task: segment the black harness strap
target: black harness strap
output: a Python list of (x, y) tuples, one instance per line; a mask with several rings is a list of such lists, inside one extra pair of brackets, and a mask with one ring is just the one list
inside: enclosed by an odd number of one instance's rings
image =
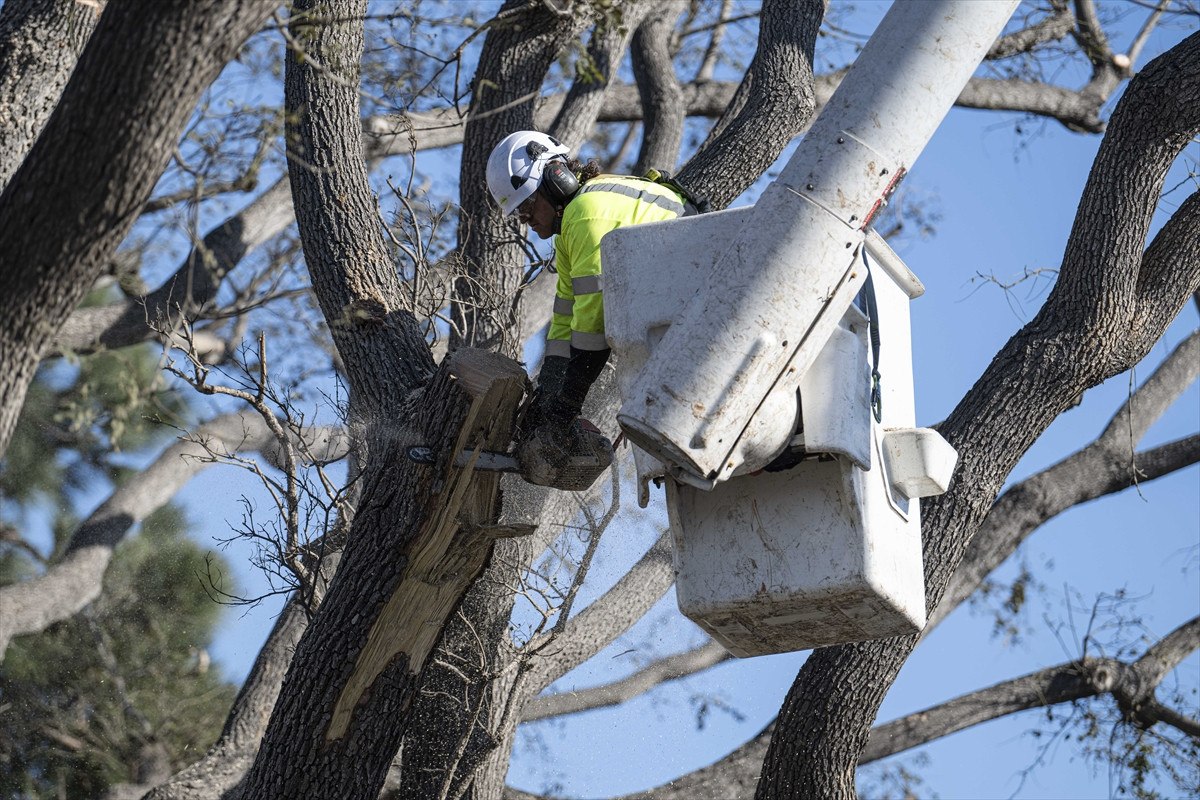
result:
[(872, 358), (870, 403), (874, 417), (877, 422), (881, 422), (882, 409), (881, 378), (879, 370), (880, 347), (881, 339), (879, 331), (877, 305), (871, 269), (864, 246), (862, 253), (863, 259), (867, 272), (867, 278), (859, 295), (860, 305), (867, 315)]

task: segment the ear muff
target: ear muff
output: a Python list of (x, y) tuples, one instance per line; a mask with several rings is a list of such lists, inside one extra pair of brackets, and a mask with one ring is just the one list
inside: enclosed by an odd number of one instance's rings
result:
[(579, 180), (570, 169), (565, 161), (557, 160), (546, 163), (538, 189), (556, 209), (565, 206), (574, 196), (580, 188)]

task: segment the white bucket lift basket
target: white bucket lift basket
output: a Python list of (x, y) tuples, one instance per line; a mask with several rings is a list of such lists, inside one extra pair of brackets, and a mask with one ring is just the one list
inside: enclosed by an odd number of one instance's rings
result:
[[(946, 490), (957, 454), (935, 431), (915, 428), (908, 305), (924, 288), (885, 243), (873, 233), (866, 236), (866, 261), (872, 271), (881, 339), (882, 421), (874, 421), (870, 404), (870, 355), (867, 318), (855, 304), (846, 310), (802, 378), (783, 379), (756, 416), (765, 442), (786, 443), (802, 418), (804, 447), (810, 457), (789, 470), (738, 474), (723, 482), (705, 482), (634, 447), (641, 505), (648, 503), (650, 482), (665, 475), (680, 609), (736, 656), (751, 656), (917, 632), (926, 622), (918, 498)], [(674, 317), (685, 309), (690, 293), (752, 210), (736, 210), (617, 230), (603, 240), (603, 259), (610, 276), (605, 289), (606, 329), (614, 351), (619, 390), (626, 393)]]
[[(935, 431), (915, 428), (908, 303), (923, 290), (915, 277), (868, 226), (926, 144), (1018, 4), (1016, 0), (930, 0), (894, 4), (787, 164), (753, 207), (617, 230), (603, 239), (606, 330), (615, 353), (622, 407), (617, 418), (628, 438), (647, 452), (636, 453), (640, 503), (648, 502), (648, 480), (665, 473), (680, 609), (736, 655), (755, 655), (916, 632), (926, 623), (918, 498), (946, 490), (958, 454)], [(870, 354), (866, 321), (853, 303), (869, 272), (874, 283), (881, 348)], [(801, 442), (807, 459), (785, 471), (759, 472), (781, 454)], [(869, 398), (870, 365), (877, 357), (882, 378), (882, 416), (875, 420)]]

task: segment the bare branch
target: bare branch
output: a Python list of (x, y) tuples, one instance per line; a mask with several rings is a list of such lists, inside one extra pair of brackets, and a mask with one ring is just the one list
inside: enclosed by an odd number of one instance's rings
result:
[(1130, 63), (1126, 70), (1131, 68), (1132, 63), (1136, 63), (1151, 34), (1171, 4), (1172, 0), (1160, 0), (1153, 13), (1149, 16), (1128, 48), (1127, 53)]
[(105, 306), (77, 309), (67, 318), (54, 341), (53, 352), (87, 353), (99, 348), (114, 349), (149, 340), (154, 336), (153, 327), (172, 331), (184, 316), (194, 317), (212, 302), (225, 277), (252, 251), (283, 231), (294, 221), (289, 183), (285, 175), (240, 212), (209, 232), (188, 254), (175, 273), (156, 290), (139, 299)]
[(1048, 17), (1030, 26), (998, 38), (989, 50), (986, 59), (991, 60), (1007, 58), (1017, 54), (1029, 52), (1038, 45), (1048, 42), (1060, 40), (1071, 33), (1075, 24), (1075, 19), (1068, 6), (1064, 3), (1054, 3), (1053, 13)]
[(858, 763), (865, 764), (903, 751), (982, 723), (1024, 710), (1059, 704), (1097, 695), (1103, 691), (1096, 686), (1096, 674), (1106, 675), (1105, 670), (1120, 669), (1120, 662), (1104, 659), (1093, 659), (1086, 662), (1070, 662), (1045, 669), (972, 693), (874, 728)]
[[(39, 632), (55, 622), (70, 617), (100, 595), (103, 576), (115, 547), (131, 527), (168, 501), (196, 474), (208, 466), (206, 448), (195, 441), (176, 441), (138, 476), (117, 488), (74, 532), (62, 558), (36, 578), (0, 588), (0, 604), (6, 611), (0, 618), (0, 656), (13, 636)], [(274, 448), (277, 443), (260, 418), (228, 414), (197, 428), (196, 435), (208, 442), (219, 441), (231, 452)], [(312, 431), (312, 441), (323, 441), (331, 451), (344, 446), (343, 439), (332, 431)]]
[(721, 51), (721, 45), (726, 28), (724, 22), (729, 18), (733, 0), (722, 0), (721, 8), (717, 15), (719, 24), (713, 25), (709, 41), (694, 80), (698, 82), (711, 80), (718, 59)]
[(1028, 709), (1045, 707), (1106, 694), (1112, 694), (1125, 712), (1146, 728), (1158, 721), (1169, 722), (1193, 737), (1196, 723), (1158, 704), (1154, 699), (1155, 688), (1172, 668), (1200, 647), (1200, 618), (1194, 618), (1153, 646), (1143, 657), (1130, 664), (1113, 659), (1085, 659), (1055, 666), (965, 695), (940, 705), (874, 728), (859, 763), (865, 764), (990, 720)]
[(643, 667), (625, 679), (581, 690), (538, 696), (526, 701), (521, 713), (522, 723), (620, 704), (639, 696), (667, 682), (698, 673), (732, 658), (724, 648), (711, 640), (698, 648), (659, 659)]
[[(1032, 708), (1042, 708), (1105, 695), (1113, 695), (1127, 720), (1147, 728), (1162, 721), (1193, 737), (1200, 735), (1200, 724), (1154, 699), (1155, 689), (1167, 673), (1162, 666), (1178, 662), (1200, 648), (1200, 618), (1193, 618), (1147, 650), (1143, 656), (1132, 663), (1106, 658), (1087, 658), (1060, 664), (962, 696), (930, 708), (873, 728), (857, 765), (861, 766), (988, 721)], [(760, 765), (776, 726), (774, 722), (741, 747), (715, 763), (649, 791), (627, 796), (620, 800), (715, 800), (735, 796), (749, 796), (757, 782)]]
[(1173, 670), (1185, 659), (1200, 648), (1200, 617), (1196, 617), (1179, 627), (1153, 645), (1135, 664), (1150, 686), (1157, 686), (1167, 674)]
[[(259, 135), (258, 148), (240, 174), (235, 178), (226, 180), (208, 181), (198, 174), (195, 184), (175, 192), (154, 197), (147, 201), (143, 208), (143, 213), (153, 213), (164, 210), (182, 202), (197, 202), (224, 194), (236, 192), (251, 192), (257, 188), (260, 170), (273, 145), (273, 137), (264, 129)], [(176, 161), (181, 161), (177, 151)]]
[(554, 116), (554, 120), (547, 129), (575, 150), (585, 140), (592, 130), (605, 102), (606, 91), (615, 75), (628, 46), (631, 34), (641, 23), (644, 18), (660, 0), (634, 0), (623, 5), (619, 25), (613, 20), (603, 20), (593, 29), (586, 53), (576, 64), (576, 75), (571, 87)]
[(1078, 23), (1075, 35), (1081, 48), (1091, 61), (1095, 64), (1109, 61), (1112, 54), (1107, 37), (1097, 15), (1094, 0), (1074, 0), (1075, 8), (1075, 13)]
[(670, 555), (669, 533), (664, 533), (630, 571), (610, 590), (569, 621), (562, 632), (555, 638), (553, 648), (542, 653), (542, 658), (530, 669), (530, 685), (537, 691), (547, 686), (604, 648), (647, 612), (673, 584), (674, 575)]

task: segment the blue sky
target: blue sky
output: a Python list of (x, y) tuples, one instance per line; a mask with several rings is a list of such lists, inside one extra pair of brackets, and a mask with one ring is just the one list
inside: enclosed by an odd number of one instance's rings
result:
[[(912, 170), (903, 190), (928, 200), (941, 216), (934, 237), (905, 239), (897, 249), (926, 286), (926, 294), (912, 305), (918, 424), (935, 423), (951, 410), (1001, 345), (1032, 315), (1045, 295), (1046, 282), (1022, 284), (1010, 293), (975, 280), (977, 271), (1004, 279), (1058, 264), (1099, 137), (1071, 133), (1055, 123), (1034, 122), (1018, 135), (1011, 115), (955, 109)], [(1020, 554), (1046, 587), (1032, 598), (1026, 620), (1029, 635), (1015, 646), (992, 636), (988, 615), (961, 608), (915, 653), (883, 707), (879, 720), (884, 721), (1077, 655), (1078, 637), (1050, 630), (1065, 615), (1066, 597), (1086, 607), (1101, 593), (1128, 592), (1150, 633), (1160, 636), (1200, 612), (1200, 468), (1194, 467), (1141, 487), (1073, 509), (1041, 529)], [(758, 658), (724, 665), (621, 707), (534, 726), (517, 744), (510, 782), (537, 791), (552, 784), (568, 795), (601, 796), (645, 788), (718, 759), (756, 733), (776, 713), (804, 653)], [(1109, 796), (1109, 775), (1081, 759), (1069, 743), (1054, 747), (1021, 787), (1014, 775), (1034, 762), (1043, 743), (1026, 735), (1036, 711), (969, 730), (922, 749), (927, 791), (945, 798), (1073, 798)], [(558, 687), (602, 683), (628, 673), (637, 661), (701, 642), (698, 629), (679, 615), (669, 595), (645, 622)], [(1013, 474), (1014, 480), (1029, 475), (1092, 440), (1128, 393), (1130, 377), (1122, 374), (1088, 393), (1079, 407), (1064, 414), (1032, 448)], [(192, 481), (182, 495), (199, 541), (209, 545), (241, 517), (239, 494), (254, 492), (244, 473), (216, 466)], [(212, 652), (232, 681), (244, 679), (280, 605), (275, 599), (254, 608), (228, 610)], [(663, 523), (661, 508), (610, 530), (602, 547), (588, 595), (593, 597), (641, 555)], [(1194, 385), (1147, 436), (1143, 447), (1194, 433), (1200, 425), (1200, 390)], [(1196, 308), (1190, 304), (1135, 374), (1139, 383), (1175, 344), (1198, 326)], [(421, 153), (422, 171), (457, 175), (458, 150)], [(226, 552), (246, 593), (263, 586), (237, 546)], [(1200, 149), (1191, 144), (1167, 185), (1183, 180), (1191, 193)], [(696, 729), (696, 697), (714, 697), (736, 713), (713, 710), (703, 731)], [(1200, 685), (1200, 656), (1192, 656), (1175, 677), (1189, 687)], [(1185, 34), (1176, 28), (1155, 39), (1157, 53)], [(887, 4), (861, 3), (863, 26)], [(738, 203), (753, 202), (762, 181)], [(1008, 563), (1000, 572), (1010, 578), (1018, 568)]]

